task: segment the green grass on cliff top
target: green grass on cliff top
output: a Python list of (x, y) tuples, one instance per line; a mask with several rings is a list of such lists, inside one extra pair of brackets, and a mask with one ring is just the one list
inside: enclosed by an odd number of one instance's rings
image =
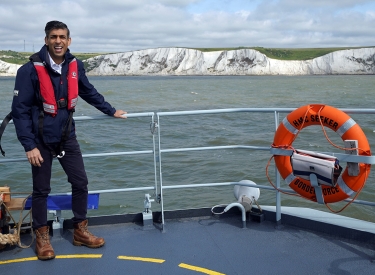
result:
[(196, 48), (196, 49), (204, 52), (217, 51), (230, 50), (249, 49), (253, 49), (258, 51), (264, 54), (270, 58), (282, 60), (307, 60), (322, 56), (335, 51), (350, 49), (368, 48), (370, 47), (347, 47), (325, 48), (274, 48), (252, 47), (240, 47), (236, 48)]
[[(325, 48), (274, 48), (252, 47), (239, 47), (235, 48), (194, 48), (203, 52), (220, 51), (224, 51), (244, 49), (253, 49), (258, 51), (264, 54), (270, 58), (282, 60), (307, 60), (315, 58), (335, 51), (348, 49), (352, 49), (365, 48), (363, 47), (347, 47)], [(23, 64), (28, 62), (28, 58), (33, 54), (30, 52), (18, 52), (7, 50), (8, 51), (0, 50), (0, 60), (8, 63), (19, 64)], [(96, 56), (100, 55), (105, 53), (73, 53), (78, 59), (83, 60)]]

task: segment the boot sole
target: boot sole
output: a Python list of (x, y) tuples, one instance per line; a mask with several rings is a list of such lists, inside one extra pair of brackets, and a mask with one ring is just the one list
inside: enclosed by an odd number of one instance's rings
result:
[(55, 259), (55, 256), (51, 256), (53, 257), (38, 257), (38, 259), (42, 261), (46, 261), (50, 260)]
[(73, 240), (73, 245), (78, 246), (85, 246), (91, 248), (98, 248), (102, 247), (105, 243), (104, 241), (102, 244), (94, 245), (90, 245), (80, 242)]
[(37, 256), (39, 260), (46, 261), (46, 260), (50, 260), (55, 258), (55, 255), (51, 256)]

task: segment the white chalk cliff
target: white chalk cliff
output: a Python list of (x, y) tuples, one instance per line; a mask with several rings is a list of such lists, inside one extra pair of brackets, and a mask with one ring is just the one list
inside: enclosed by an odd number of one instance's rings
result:
[[(87, 71), (88, 75), (313, 75), (336, 74), (375, 74), (375, 48), (367, 48), (344, 50), (334, 52), (314, 59), (302, 61), (288, 61), (272, 59), (263, 54), (258, 51), (250, 49), (245, 49), (226, 51), (204, 52), (197, 50), (182, 48), (156, 48), (129, 52), (103, 55), (97, 56), (86, 60), (88, 66)], [(5, 72), (4, 63), (0, 61), (0, 75)], [(14, 66), (6, 72), (9, 76), (15, 72)]]
[(375, 74), (375, 48), (366, 48), (337, 51), (311, 60), (301, 61), (287, 61), (272, 59), (256, 50), (246, 49), (227, 51), (203, 52), (197, 50), (181, 48), (160, 48), (156, 49), (152, 49), (121, 53), (98, 56), (87, 60), (88, 64), (88, 74), (91, 75), (303, 75), (326, 74)]
[(18, 69), (19, 69), (20, 65), (12, 64), (4, 62), (0, 60), (0, 76), (15, 76)]

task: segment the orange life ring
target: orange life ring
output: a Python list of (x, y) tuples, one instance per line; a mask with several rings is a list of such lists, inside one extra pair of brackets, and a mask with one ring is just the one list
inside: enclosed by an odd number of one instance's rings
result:
[[(358, 140), (359, 155), (367, 156), (371, 156), (370, 146), (364, 133), (357, 123), (345, 113), (333, 107), (320, 104), (313, 104), (300, 107), (287, 115), (279, 126), (274, 136), (273, 147), (280, 148), (290, 148), (298, 132), (304, 128), (313, 125), (322, 125), (331, 129), (340, 135), (343, 140)], [(360, 170), (358, 176), (349, 176), (347, 167), (338, 179), (335, 187), (321, 185), (325, 204), (341, 201), (349, 197), (355, 192), (361, 190), (364, 185), (369, 174), (371, 165), (369, 164), (359, 163)], [(278, 170), (281, 176), (293, 190), (300, 194), (301, 196), (313, 201), (317, 201), (314, 187), (311, 186), (310, 181), (294, 176), (290, 160), (290, 156), (274, 155), (275, 163)]]

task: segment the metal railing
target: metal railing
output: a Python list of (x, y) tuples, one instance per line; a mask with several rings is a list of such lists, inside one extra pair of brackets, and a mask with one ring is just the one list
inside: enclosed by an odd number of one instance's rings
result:
[[(246, 112), (261, 113), (273, 113), (274, 115), (275, 131), (279, 125), (279, 117), (280, 113), (288, 113), (296, 109), (293, 108), (236, 108), (234, 109), (224, 109), (202, 110), (189, 111), (169, 112), (160, 112), (156, 113), (158, 127), (159, 129), (158, 134), (159, 146), (158, 144), (159, 154), (159, 162), (160, 160), (159, 169), (160, 186), (162, 217), (162, 222), (164, 226), (164, 213), (163, 194), (163, 190), (170, 189), (186, 188), (209, 187), (235, 185), (241, 185), (263, 189), (272, 190), (276, 192), (276, 221), (279, 225), (281, 221), (281, 193), (280, 191), (292, 193), (296, 193), (293, 190), (280, 188), (280, 182), (281, 178), (279, 173), (275, 170), (276, 183), (276, 187), (279, 191), (276, 190), (272, 187), (268, 186), (237, 182), (213, 183), (182, 185), (173, 185), (163, 186), (162, 169), (162, 154), (176, 152), (200, 151), (205, 150), (237, 149), (263, 150), (271, 152), (271, 147), (251, 146), (237, 145), (185, 148), (173, 148), (163, 149), (161, 146), (161, 117), (170, 116), (181, 116), (192, 115), (213, 114)], [(349, 114), (375, 114), (375, 109), (340, 109)], [(374, 202), (355, 200), (354, 203), (375, 206)], [(375, 159), (371, 158), (366, 163), (375, 164)], [(350, 201), (348, 198), (346, 201)]]
[[(238, 145), (180, 148), (162, 148), (161, 144), (162, 136), (162, 117), (179, 116), (212, 114), (235, 113), (245, 112), (252, 113), (272, 113), (274, 117), (275, 130), (279, 127), (280, 113), (288, 113), (296, 109), (294, 108), (234, 108), (232, 109), (223, 109), (201, 110), (187, 111), (161, 112), (151, 113), (153, 112), (126, 114), (128, 118), (149, 117), (151, 120), (152, 148), (148, 150), (136, 151), (128, 151), (108, 153), (90, 154), (83, 154), (83, 158), (95, 157), (146, 154), (153, 154), (154, 170), (154, 186), (115, 189), (97, 190), (88, 191), (91, 193), (110, 193), (154, 190), (158, 201), (161, 205), (162, 220), (163, 228), (165, 223), (164, 216), (164, 202), (163, 191), (172, 189), (187, 188), (214, 187), (220, 186), (241, 185), (276, 191), (276, 222), (281, 223), (281, 200), (280, 191), (284, 192), (295, 193), (293, 190), (280, 187), (281, 176), (275, 168), (276, 186), (278, 190), (273, 187), (264, 185), (255, 185), (250, 183), (232, 182), (224, 182), (163, 186), (163, 180), (162, 155), (170, 153), (229, 149), (260, 150), (267, 151), (272, 155), (272, 149), (269, 147)], [(339, 109), (349, 114), (375, 114), (375, 109)], [(100, 115), (98, 116), (82, 116), (73, 118), (77, 121), (105, 119), (113, 119), (106, 115)], [(16, 159), (1, 159), (0, 163), (26, 161), (26, 158), (18, 158)], [(352, 203), (375, 206), (375, 202), (356, 200)], [(375, 158), (372, 158), (365, 163), (375, 164)], [(53, 195), (70, 195), (71, 191), (66, 193), (50, 194)], [(158, 142), (155, 139), (156, 133)]]

